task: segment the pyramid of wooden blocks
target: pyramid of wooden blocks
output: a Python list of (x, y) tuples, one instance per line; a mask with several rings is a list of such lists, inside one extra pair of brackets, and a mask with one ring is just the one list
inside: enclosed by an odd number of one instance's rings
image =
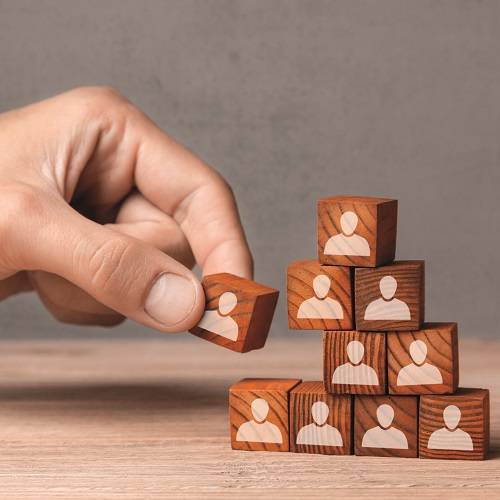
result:
[(321, 199), (317, 203), (318, 216), (317, 225), (318, 249), (318, 257), (321, 264), (362, 267), (375, 267), (394, 261), (396, 245), (397, 213), (397, 200), (379, 198), (344, 196), (335, 196)]
[(317, 217), (318, 260), (300, 260), (289, 264), (287, 272), (288, 323), (291, 330), (323, 330), (323, 381), (301, 382), (297, 379), (276, 380), (268, 379), (241, 381), (230, 388), (231, 443), (234, 449), (295, 452), (334, 455), (350, 454), (371, 456), (482, 460), (487, 457), (489, 436), (489, 390), (459, 388), (459, 356), (457, 323), (425, 323), (425, 265), (423, 261), (395, 261), (398, 201), (382, 198), (335, 196), (319, 200)]

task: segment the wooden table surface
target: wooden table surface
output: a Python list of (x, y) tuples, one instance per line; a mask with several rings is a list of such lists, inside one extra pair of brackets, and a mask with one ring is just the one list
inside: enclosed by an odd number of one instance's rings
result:
[(491, 391), (492, 427), (490, 460), (480, 462), (354, 457), (335, 457), (286, 453), (256, 453), (231, 451), (229, 443), (227, 413), (227, 389), (233, 382), (248, 376), (277, 376), (321, 379), (321, 339), (318, 333), (291, 334), (287, 339), (271, 340), (264, 350), (241, 355), (227, 351), (191, 336), (173, 336), (156, 340), (134, 341), (109, 340), (22, 342), (3, 341), (0, 345), (2, 356), (0, 367), (0, 498), (254, 498), (258, 496), (280, 498), (327, 498), (333, 494), (359, 498), (417, 496), (430, 499), (441, 495), (447, 498), (500, 497), (500, 342), (461, 341), (461, 385), (489, 387)]

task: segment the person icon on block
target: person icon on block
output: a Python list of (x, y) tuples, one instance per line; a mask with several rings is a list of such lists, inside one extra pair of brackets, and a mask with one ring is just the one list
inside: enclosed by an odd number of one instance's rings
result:
[(441, 373), (437, 367), (429, 363), (425, 362), (427, 355), (427, 344), (421, 340), (414, 340), (410, 345), (409, 352), (413, 362), (402, 368), (401, 369), (397, 377), (397, 386), (423, 385), (442, 384), (443, 380)]
[(358, 256), (370, 256), (370, 248), (367, 240), (362, 236), (354, 234), (358, 223), (358, 216), (353, 211), (346, 211), (340, 218), (340, 224), (342, 233), (333, 236), (329, 238), (325, 246), (324, 251), (324, 255)]
[(239, 330), (237, 322), (228, 315), (233, 311), (237, 304), (237, 296), (232, 292), (227, 291), (220, 295), (217, 310), (206, 310), (198, 325), (201, 328), (231, 340), (236, 341), (238, 337)]
[(346, 348), (347, 357), (349, 361), (339, 366), (334, 370), (332, 378), (332, 384), (338, 384), (365, 385), (379, 385), (379, 382), (377, 374), (373, 367), (361, 362), (364, 356), (365, 349), (361, 342), (354, 340), (349, 342)]
[(321, 274), (314, 278), (313, 283), (313, 289), (315, 296), (303, 301), (298, 309), (297, 318), (302, 319), (343, 319), (344, 316), (341, 304), (336, 300), (327, 296), (331, 288), (331, 280), (327, 275)]
[(456, 405), (448, 405), (443, 412), (443, 416), (445, 427), (437, 430), (432, 433), (429, 439), (427, 448), (431, 449), (469, 451), (473, 451), (473, 442), (471, 436), (466, 432), (458, 428), (461, 417), (461, 411)]
[(392, 426), (394, 415), (394, 410), (389, 404), (382, 404), (377, 409), (377, 418), (379, 425), (368, 430), (365, 433), (362, 440), (362, 447), (398, 449), (407, 449), (409, 448), (407, 439), (404, 433), (400, 430)]
[(397, 289), (397, 280), (391, 276), (384, 276), (379, 283), (379, 287), (382, 297), (371, 302), (366, 309), (364, 316), (364, 320), (411, 320), (411, 314), (408, 306), (405, 302), (394, 297)]
[(316, 401), (311, 407), (311, 414), (313, 419), (313, 423), (303, 426), (297, 434), (296, 444), (328, 446), (343, 446), (343, 439), (338, 429), (326, 423), (330, 411), (328, 405), (322, 401)]
[(269, 411), (269, 404), (264, 398), (257, 398), (252, 401), (251, 408), (253, 419), (242, 424), (237, 431), (236, 441), (274, 443), (282, 444), (283, 438), (280, 430), (275, 424), (266, 421)]

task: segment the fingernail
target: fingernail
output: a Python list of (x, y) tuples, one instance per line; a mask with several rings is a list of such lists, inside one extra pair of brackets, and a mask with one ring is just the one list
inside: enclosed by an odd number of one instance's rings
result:
[(159, 277), (152, 287), (145, 303), (145, 310), (155, 320), (167, 326), (172, 326), (183, 321), (192, 311), (195, 305), (196, 291), (194, 284), (191, 280), (176, 274), (170, 273), (165, 273)]

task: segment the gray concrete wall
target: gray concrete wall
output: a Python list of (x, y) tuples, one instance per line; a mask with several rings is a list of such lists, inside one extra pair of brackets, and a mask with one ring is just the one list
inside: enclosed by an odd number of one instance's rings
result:
[[(284, 289), (286, 264), (293, 259), (315, 255), (315, 199), (330, 194), (343, 193), (394, 197), (400, 199), (398, 258), (424, 258), (427, 263), (427, 318), (434, 320), (458, 320), (463, 336), (498, 337), (499, 300), (500, 74), (500, 1), (381, 0), (377, 1), (236, 0), (112, 1), (0, 0), (0, 110), (7, 110), (79, 85), (104, 84), (115, 86), (154, 118), (164, 129), (219, 169), (233, 185), (256, 260), (256, 278)], [(57, 325), (32, 296), (12, 298), (0, 305), (1, 336), (43, 336), (100, 335), (103, 331)], [(273, 330), (274, 336), (287, 333), (284, 292)], [(108, 335), (156, 335), (129, 322)]]

